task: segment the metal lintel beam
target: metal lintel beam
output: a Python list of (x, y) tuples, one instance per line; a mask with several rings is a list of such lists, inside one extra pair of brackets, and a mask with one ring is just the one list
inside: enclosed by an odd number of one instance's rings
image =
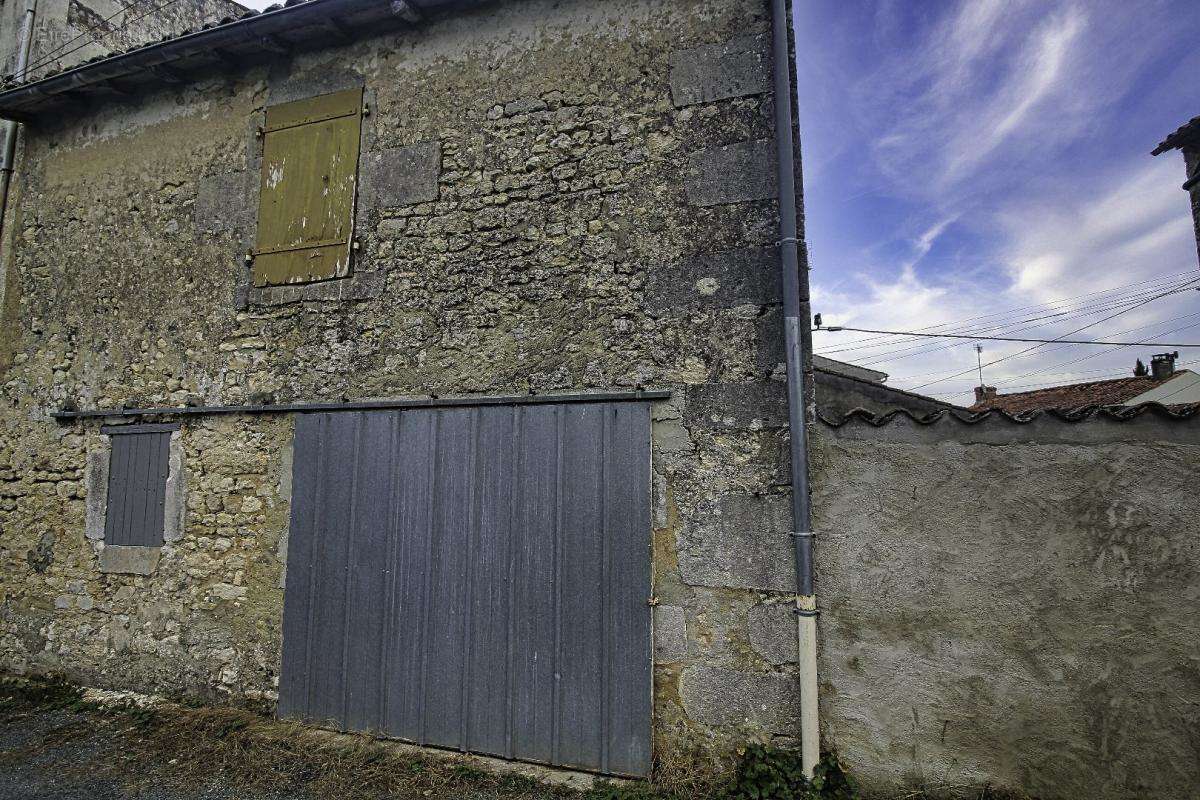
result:
[(407, 408), (474, 407), (482, 406), (604, 402), (644, 402), (665, 400), (671, 397), (670, 390), (640, 390), (628, 392), (609, 392), (533, 395), (430, 398), (262, 405), (171, 407), (95, 410), (87, 411), (65, 410), (52, 413), (53, 418), (62, 423), (77, 419), (161, 416), (208, 416), (226, 414), (285, 414), (342, 411), (385, 410), (401, 410)]

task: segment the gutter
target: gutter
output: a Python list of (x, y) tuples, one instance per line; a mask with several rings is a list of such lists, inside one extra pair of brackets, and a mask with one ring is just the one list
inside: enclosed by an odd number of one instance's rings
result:
[(795, 611), (797, 622), (798, 663), (801, 695), (801, 729), (802, 763), (806, 777), (811, 779), (820, 757), (820, 751), (816, 662), (816, 601), (813, 583), (813, 540), (808, 458), (806, 376), (804, 350), (804, 336), (810, 316), (807, 271), (800, 270), (798, 200), (796, 184), (796, 148), (794, 136), (791, 32), (792, 0), (771, 0), (773, 36), (773, 76), (777, 157), (784, 331), (791, 456), (792, 530), (797, 588)]
[[(18, 123), (12, 120), (5, 120), (3, 149), (0, 153), (0, 238), (3, 235), (11, 181), (14, 170)], [(26, 0), (24, 16), (20, 35), (15, 72), (16, 81), (23, 80), (26, 74), (36, 11), (36, 0)]]
[(331, 25), (340, 35), (351, 36), (361, 30), (376, 33), (395, 27), (410, 26), (423, 18), (426, 9), (436, 10), (453, 5), (471, 6), (475, 0), (420, 0), (426, 5), (420, 8), (411, 0), (290, 0), (287, 5), (263, 12), (249, 10), (239, 18), (228, 18), (162, 41), (149, 43), (94, 59), (26, 83), (18, 73), (16, 82), (0, 86), (0, 115), (27, 122), (54, 109), (78, 107), (80, 98), (90, 93), (106, 94), (113, 81), (130, 81), (120, 92), (161, 83), (155, 68), (173, 69), (172, 65), (185, 62), (181, 77), (225, 63), (231, 66), (264, 63), (285, 53), (329, 45)]

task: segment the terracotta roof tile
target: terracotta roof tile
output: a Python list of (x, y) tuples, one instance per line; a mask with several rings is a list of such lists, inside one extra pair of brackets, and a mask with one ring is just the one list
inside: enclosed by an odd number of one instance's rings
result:
[(922, 426), (931, 426), (947, 420), (967, 425), (978, 425), (982, 423), (1004, 423), (1018, 425), (1027, 425), (1043, 418), (1065, 423), (1080, 423), (1095, 419), (1101, 419), (1124, 422), (1136, 419), (1147, 414), (1160, 419), (1172, 421), (1200, 420), (1200, 403), (1166, 405), (1150, 402), (1128, 407), (1116, 406), (1088, 406), (1070, 410), (1050, 409), (1013, 413), (1000, 409), (985, 410), (966, 414), (948, 409), (925, 415), (917, 415), (905, 409), (896, 409), (883, 414), (877, 414), (867, 409), (858, 408), (839, 416), (829, 416), (819, 411), (817, 417), (820, 422), (832, 428), (838, 428), (855, 421), (865, 422), (873, 427), (882, 427), (899, 420), (906, 420)]
[(1069, 410), (1092, 406), (1105, 406), (1120, 405), (1141, 394), (1165, 383), (1178, 375), (1185, 374), (1189, 370), (1178, 370), (1171, 378), (1157, 379), (1150, 376), (1121, 378), (1073, 384), (1010, 394), (1001, 394), (970, 406), (971, 411), (999, 410), (1014, 414), (1043, 410)]

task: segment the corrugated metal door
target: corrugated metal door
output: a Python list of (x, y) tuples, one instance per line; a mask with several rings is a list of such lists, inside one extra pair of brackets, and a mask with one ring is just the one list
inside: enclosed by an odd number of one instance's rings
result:
[(425, 744), (625, 775), (646, 775), (650, 766), (651, 684), (650, 593), (650, 428), (646, 403), (616, 402), (309, 414), (297, 417), (292, 518), (286, 583), (280, 713), (348, 730), (373, 731)]

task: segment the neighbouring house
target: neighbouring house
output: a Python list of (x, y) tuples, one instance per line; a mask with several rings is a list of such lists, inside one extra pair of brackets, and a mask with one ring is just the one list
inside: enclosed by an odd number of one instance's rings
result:
[(1152, 155), (1157, 156), (1168, 151), (1179, 150), (1184, 158), (1186, 179), (1181, 188), (1189, 193), (1194, 226), (1196, 234), (1198, 249), (1200, 249), (1200, 115), (1190, 120), (1168, 136), (1153, 149)]
[(967, 410), (953, 404), (920, 394), (888, 386), (886, 373), (814, 354), (812, 358), (817, 409), (822, 414), (832, 418), (838, 418), (856, 409), (863, 409), (878, 414), (884, 414), (897, 409), (905, 410), (917, 415), (925, 415), (947, 410)]
[[(882, 374), (822, 361), (815, 382), (861, 394), (853, 410), (808, 411), (810, 438), (816, 608), (797, 598), (796, 529), (792, 465), (784, 323), (797, 352), (809, 351), (801, 291), (783, 292), (808, 266), (783, 269), (804, 248), (799, 188), (790, 16), (782, 0), (295, 0), (99, 58), (55, 67), (0, 89), (0, 116), (23, 123), (0, 241), (0, 671), (59, 674), (90, 686), (263, 705), (312, 724), (607, 774), (645, 776), (659, 759), (682, 769), (728, 766), (748, 741), (793, 748), (819, 694), (820, 737), (875, 795), (1023, 790), (1044, 798), (1179, 798), (1199, 784), (1200, 683), (1195, 679), (1200, 595), (1199, 413), (1158, 404), (1063, 415), (968, 414), (886, 388)], [(796, 634), (818, 620), (818, 693), (799, 690), (813, 651)]]
[(975, 387), (976, 402), (970, 411), (1000, 410), (1014, 414), (1045, 410), (1068, 411), (1091, 406), (1121, 406), (1130, 407), (1150, 403), (1182, 407), (1200, 403), (1200, 374), (1190, 370), (1176, 368), (1177, 352), (1153, 355), (1150, 367), (1145, 369), (1140, 361), (1132, 376), (1062, 385), (1028, 391), (1000, 394), (995, 387)]
[(28, 62), (28, 76), (34, 78), (121, 50), (169, 37), (224, 19), (236, 18), (248, 13), (248, 9), (231, 0), (173, 0), (169, 2), (157, 2), (121, 0), (0, 0), (0, 81), (14, 73), (26, 12), (34, 11)]

